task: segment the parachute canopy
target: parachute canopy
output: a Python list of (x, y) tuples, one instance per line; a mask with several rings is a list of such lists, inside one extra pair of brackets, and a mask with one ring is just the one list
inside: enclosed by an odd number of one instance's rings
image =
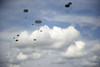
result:
[(19, 36), (19, 35), (20, 34), (16, 35)]
[(68, 4), (66, 4), (65, 7), (68, 8), (71, 6)]
[(19, 39), (14, 40), (17, 42), (18, 40)]
[(33, 40), (36, 41), (36, 39)]
[(67, 3), (70, 5), (72, 5), (72, 2)]
[(39, 24), (43, 22), (41, 20), (37, 20), (36, 19), (35, 23)]
[(32, 25), (34, 25), (33, 23)]
[(15, 39), (15, 37), (12, 38)]
[(39, 31), (42, 32), (42, 30)]
[(8, 57), (8, 54), (7, 55)]
[(67, 8), (71, 7), (69, 6), (72, 5), (72, 2), (70, 2), (64, 6)]
[(28, 13), (28, 9), (24, 9), (25, 14), (27, 11)]

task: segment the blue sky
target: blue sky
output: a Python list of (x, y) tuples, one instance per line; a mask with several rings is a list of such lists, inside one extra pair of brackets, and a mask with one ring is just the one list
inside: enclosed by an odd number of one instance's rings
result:
[[(29, 67), (27, 66), (42, 67), (67, 67), (65, 66), (72, 67), (74, 66), (79, 67), (99, 67), (100, 65), (100, 41), (100, 14), (100, 3), (99, 5), (100, 1), (98, 0), (67, 0), (0, 0), (0, 67)], [(72, 2), (72, 5), (69, 7), (71, 8), (65, 8), (65, 6), (68, 2)], [(40, 24), (36, 24), (35, 21), (37, 20), (41, 20), (43, 22)], [(28, 13), (24, 13), (23, 11), (24, 9), (28, 9)], [(16, 41), (12, 38), (14, 37), (20, 41), (16, 42), (14, 42)], [(35, 43), (33, 40), (35, 37), (37, 40)], [(18, 37), (15, 35), (19, 34), (20, 36)], [(36, 29), (39, 28), (40, 28), (40, 30)], [(42, 30), (42, 32), (39, 31)], [(31, 25), (34, 24), (33, 26)], [(68, 10), (68, 14), (67, 12)]]

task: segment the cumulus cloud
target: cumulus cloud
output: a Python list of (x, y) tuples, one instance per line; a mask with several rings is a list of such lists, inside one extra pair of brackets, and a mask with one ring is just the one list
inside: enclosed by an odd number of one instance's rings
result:
[(40, 53), (33, 53), (32, 58), (34, 59), (38, 59), (43, 55)]
[[(76, 0), (78, 1), (73, 1), (73, 8), (72, 12), (73, 12), (77, 13), (78, 10), (80, 13), (80, 14), (76, 15), (73, 13), (71, 14), (73, 15), (66, 15), (62, 14), (62, 13), (66, 13), (66, 8), (64, 8), (64, 4), (68, 3), (67, 2), (66, 0), (64, 1), (59, 1), (58, 4), (56, 4), (58, 0), (54, 1), (54, 0), (49, 1), (43, 0), (41, 1), (35, 0), (33, 4), (33, 0), (27, 0), (23, 1), (19, 0), (17, 1), (9, 0), (9, 2), (8, 2), (3, 1), (6, 3), (2, 5), (10, 8), (3, 8), (2, 6), (0, 14), (2, 16), (1, 19), (1, 30), (6, 30), (5, 29), (13, 26), (18, 29), (11, 28), (16, 31), (24, 29), (26, 29), (29, 23), (26, 22), (31, 22), (31, 20), (25, 20), (21, 18), (24, 17), (23, 10), (23, 8), (25, 8), (29, 9), (29, 13), (27, 14), (28, 18), (31, 18), (33, 14), (35, 18), (39, 18), (37, 17), (44, 19), (48, 21), (66, 22), (67, 20), (67, 23), (84, 24), (91, 24), (95, 25), (100, 26), (99, 20), (98, 20), (100, 17), (98, 16), (94, 17), (90, 14), (91, 16), (88, 15), (88, 16), (84, 14), (84, 15), (85, 16), (81, 15), (81, 11), (83, 11), (85, 14), (85, 11), (90, 12), (94, 12), (93, 10), (97, 11), (96, 9), (98, 8), (96, 3), (93, 2), (96, 2), (92, 0), (91, 3), (94, 3), (90, 5), (90, 0), (88, 1), (84, 1)], [(78, 57), (83, 56), (87, 53), (84, 50), (85, 44), (84, 46), (84, 42), (79, 43), (75, 42), (74, 46), (72, 43), (77, 40), (77, 37), (78, 39), (80, 35), (79, 35), (80, 33), (75, 27), (71, 26), (68, 27), (63, 29), (64, 28), (62, 28), (55, 26), (52, 28), (47, 27), (49, 26), (43, 26), (39, 28), (42, 29), (43, 32), (39, 32), (39, 30), (36, 30), (30, 33), (29, 32), (28, 30), (24, 31), (23, 31), (20, 33), (19, 34), (20, 36), (16, 38), (20, 41), (16, 42), (15, 41), (11, 44), (10, 45), (14, 47), (9, 47), (9, 49), (16, 48), (16, 50), (15, 51), (11, 50), (13, 55), (9, 58), (10, 60), (8, 61), (15, 63), (13, 64), (18, 64), (15, 62), (25, 60), (29, 60), (28, 58), (32, 57), (33, 58), (32, 60), (41, 58), (42, 54), (35, 51), (34, 52), (33, 54), (32, 54), (34, 48), (38, 50), (40, 49), (42, 53), (42, 50), (46, 50), (47, 52), (44, 53), (48, 53), (48, 55), (52, 57), (50, 58), (48, 57), (50, 60), (53, 56), (50, 55), (54, 54), (58, 55), (57, 52), (51, 52), (49, 53), (47, 50), (48, 50), (48, 48), (52, 50), (53, 49), (57, 49), (68, 48), (65, 52), (61, 53), (64, 55), (62, 56), (71, 57)], [(0, 34), (0, 41), (5, 40), (7, 43), (9, 39), (10, 41), (14, 35), (18, 34), (18, 32), (14, 33), (13, 32), (15, 31), (10, 32), (6, 31), (7, 32), (3, 32), (1, 31)], [(96, 66), (97, 63), (95, 63), (92, 62), (97, 62), (99, 58), (100, 57), (95, 56), (91, 58), (85, 63), (84, 63), (85, 65)], [(92, 50), (93, 51), (99, 52), (99, 45), (95, 46), (94, 47)], [(59, 59), (55, 62), (60, 63), (64, 63), (63, 59)], [(40, 16), (41, 14), (41, 12), (40, 12), (43, 8), (44, 10), (45, 15)], [(20, 67), (17, 65), (12, 65), (12, 64), (8, 67)], [(4, 48), (4, 52), (3, 53), (5, 53), (5, 51), (7, 51), (8, 50)], [(0, 63), (4, 62), (1, 59)], [(17, 25), (16, 27), (16, 23), (17, 22), (19, 22)], [(45, 12), (46, 10), (45, 9), (49, 10), (46, 12)], [(61, 13), (57, 13), (57, 12), (61, 12)], [(50, 11), (51, 9), (51, 12), (47, 12)], [(94, 7), (94, 4), (96, 5)], [(61, 10), (58, 9), (61, 8)], [(87, 9), (89, 8), (89, 11)], [(55, 10), (55, 12), (52, 11)], [(33, 40), (36, 39), (36, 41)], [(77, 59), (76, 63), (78, 61)], [(98, 0), (97, 2), (99, 3)], [(29, 3), (31, 4), (26, 4)], [(49, 8), (50, 10), (47, 9)], [(76, 45), (79, 44), (81, 45)], [(3, 50), (2, 46), (1, 47)], [(28, 65), (31, 66), (33, 65)], [(87, 5), (88, 7), (86, 7)], [(13, 21), (17, 21), (15, 22)], [(71, 47), (70, 45), (71, 43)], [(6, 55), (2, 55), (4, 56)], [(44, 61), (43, 59), (42, 61)], [(28, 63), (30, 63), (29, 61)], [(3, 67), (5, 67), (4, 65)], [(42, 6), (39, 6), (40, 5)], [(80, 5), (82, 6), (79, 6)], [(5, 12), (6, 11), (8, 12)], [(54, 13), (51, 13), (52, 12)], [(20, 21), (19, 20), (20, 18)], [(21, 22), (23, 23), (20, 23)], [(7, 24), (9, 25), (6, 25)], [(58, 52), (59, 54), (59, 51)], [(34, 65), (35, 67), (35, 64)]]
[(81, 64), (84, 66), (92, 67), (96, 67), (97, 64), (96, 63), (92, 63), (87, 61), (85, 61)]
[(100, 56), (94, 56), (91, 58), (89, 58), (89, 60), (95, 62), (100, 61)]
[[(0, 32), (0, 39), (3, 40), (11, 40), (12, 37), (16, 34), (18, 33), (16, 32), (10, 32), (6, 30), (7, 31)], [(9, 35), (8, 36), (8, 34), (9, 34)]]
[(100, 44), (93, 44), (95, 45), (91, 48), (91, 52), (96, 53), (94, 54), (99, 54), (100, 56)]
[(20, 67), (20, 65), (15, 65), (11, 64), (7, 67)]
[(91, 56), (93, 57), (89, 57), (89, 59), (85, 60), (83, 60), (82, 65), (88, 67), (99, 67), (100, 66), (99, 62), (100, 64), (100, 56)]
[[(80, 33), (75, 27), (71, 26), (70, 26), (66, 28), (62, 28), (55, 26), (52, 28), (50, 28), (46, 25), (43, 26), (42, 27), (41, 25), (40, 30), (35, 30), (30, 33), (28, 32), (30, 31), (25, 30), (27, 31), (21, 31), (23, 32), (19, 33), (20, 36), (15, 38), (11, 44), (9, 45), (13, 47), (8, 47), (11, 48), (12, 52), (12, 54), (14, 54), (11, 60), (8, 61), (12, 63), (14, 62), (17, 63), (23, 62), (23, 60), (27, 61), (28, 60), (33, 60), (31, 59), (35, 60), (36, 58), (36, 60), (41, 58), (45, 55), (47, 55), (47, 54), (51, 56), (51, 55), (56, 53), (58, 49), (62, 49), (67, 47), (79, 38), (80, 34)], [(61, 59), (57, 59), (59, 60), (54, 63), (66, 63)], [(18, 41), (17, 42), (14, 40), (18, 39)], [(80, 50), (83, 48), (79, 47)], [(57, 55), (59, 55), (59, 50), (58, 53)], [(42, 32), (39, 31), (42, 30)], [(36, 39), (36, 41), (33, 40)], [(51, 52), (48, 51), (51, 50)], [(74, 32), (74, 36), (73, 34)]]
[[(64, 28), (62, 28), (55, 26), (52, 28), (50, 28), (46, 25), (43, 26), (42, 27), (41, 25), (40, 30), (34, 30), (34, 31), (30, 33), (27, 31), (23, 31), (20, 33), (19, 34), (20, 36), (15, 38), (15, 40), (9, 45), (13, 47), (8, 47), (12, 49), (12, 51), (13, 51), (17, 54), (14, 54), (14, 56), (11, 61), (18, 62), (20, 62), (24, 60), (36, 59), (40, 59), (42, 56), (48, 54), (48, 55), (50, 54), (51, 56), (51, 53), (53, 54), (54, 51), (52, 50), (56, 49), (54, 50), (56, 50), (67, 47), (72, 43), (79, 38), (80, 34), (80, 32), (76, 29), (74, 28), (76, 27), (70, 26), (69, 27), (62, 29)], [(59, 58), (58, 63), (62, 63), (62, 62)], [(18, 42), (14, 41), (17, 39), (18, 39)], [(50, 50), (53, 51), (51, 52), (48, 51)], [(42, 32), (39, 31), (42, 30)], [(36, 41), (33, 40), (36, 39)], [(73, 34), (74, 32), (74, 36)]]
[(28, 58), (28, 56), (22, 53), (19, 53), (17, 57), (17, 60), (24, 60)]
[(65, 64), (66, 62), (64, 59), (60, 58), (58, 58), (58, 59), (53, 62), (53, 63), (58, 64)]
[[(79, 37), (80, 33), (79, 31), (72, 26), (70, 26), (67, 28), (63, 29), (59, 27), (54, 26), (51, 30), (47, 25), (43, 26), (39, 28), (44, 32), (39, 32), (39, 30), (37, 30), (33, 31), (30, 35), (28, 32), (29, 31), (24, 31), (20, 33), (20, 37), (18, 38), (19, 40), (20, 41), (16, 43), (18, 44), (14, 46), (22, 48), (21, 47), (23, 48), (24, 47), (32, 46), (35, 47), (39, 46), (37, 47), (42, 46), (39, 48), (56, 48), (54, 49), (59, 48), (61, 48), (65, 46), (69, 46), (67, 45), (71, 43), (74, 41)], [(36, 39), (36, 41), (33, 40)], [(74, 36), (73, 34), (74, 32)]]
[(95, 44), (91, 50), (95, 51), (100, 50), (100, 44), (96, 44), (96, 46)]
[(76, 40), (75, 45), (73, 45), (69, 46), (67, 50), (61, 54), (63, 57), (70, 57), (68, 58), (73, 57), (71, 58), (75, 57), (79, 57), (83, 56), (87, 54), (88, 53), (84, 51), (85, 43), (82, 41), (77, 41)]

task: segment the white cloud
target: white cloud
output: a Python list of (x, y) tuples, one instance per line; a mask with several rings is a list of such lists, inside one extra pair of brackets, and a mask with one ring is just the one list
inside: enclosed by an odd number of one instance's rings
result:
[(98, 20), (95, 18), (95, 19), (92, 17), (87, 16), (83, 16), (71, 15), (68, 16), (64, 15), (58, 15), (51, 18), (52, 17), (42, 17), (45, 19), (49, 21), (57, 21), (64, 22), (68, 21), (66, 22), (79, 23), (92, 23)]
[(91, 50), (92, 51), (100, 51), (100, 44), (95, 44)]
[(19, 53), (17, 57), (17, 60), (24, 60), (28, 58), (28, 56), (23, 54), (24, 53)]
[(91, 47), (90, 52), (94, 53), (92, 54), (100, 55), (100, 46), (99, 41), (97, 41), (93, 43)]
[[(64, 29), (63, 29), (56, 27), (55, 26), (51, 32), (50, 31), (51, 37), (51, 38), (57, 41), (57, 42), (54, 43), (51, 47), (55, 48), (59, 48), (65, 45), (69, 45), (68, 44), (78, 38), (76, 37), (79, 37), (79, 32), (72, 26), (69, 27)], [(73, 35), (74, 32), (75, 35)], [(70, 36), (69, 37), (69, 35), (70, 35)]]
[[(68, 27), (63, 29), (64, 28), (62, 28), (55, 26), (52, 28), (49, 28), (47, 25), (41, 26), (40, 29), (41, 30), (43, 31), (41, 32), (38, 30), (32, 31), (30, 34), (30, 32), (26, 30), (27, 31), (23, 31), (20, 33), (19, 34), (20, 35), (18, 38), (17, 35), (15, 39), (12, 39), (13, 41), (8, 45), (12, 47), (8, 47), (9, 50), (10, 48), (11, 53), (11, 55), (10, 53), (11, 57), (9, 55), (8, 58), (10, 63), (18, 63), (18, 64), (25, 61), (30, 60), (37, 60), (41, 58), (46, 58), (44, 57), (48, 55), (50, 56), (59, 55), (59, 51), (57, 52), (58, 49), (62, 49), (69, 46), (72, 43), (79, 38), (80, 34), (80, 33), (75, 27), (71, 26)], [(10, 36), (6, 37), (7, 36), (2, 35), (5, 37), (4, 40), (7, 38), (9, 39), (11, 37), (18, 34), (19, 33), (17, 33), (12, 34), (12, 32), (7, 32), (9, 33), (3, 32), (4, 33), (6, 34), (4, 35), (9, 35), (11, 34), (12, 36)], [(65, 63), (62, 61), (58, 60), (58, 63)], [(20, 41), (16, 42), (15, 40), (17, 39)], [(36, 41), (33, 40), (36, 39)]]
[(20, 65), (16, 65), (10, 64), (9, 67), (20, 67)]
[[(44, 32), (39, 32), (39, 30), (36, 30), (31, 33), (33, 34), (29, 34), (28, 31), (24, 31), (20, 33), (20, 37), (17, 39), (19, 39), (19, 43), (18, 41), (17, 44), (15, 46), (20, 48), (23, 47), (28, 47), (30, 46), (33, 47), (31, 46), (36, 47), (38, 46), (38, 48), (61, 48), (65, 46), (68, 46), (68, 44), (73, 42), (74, 41), (78, 38), (80, 34), (78, 30), (76, 30), (73, 26), (69, 26), (68, 28), (63, 29), (59, 27), (54, 26), (51, 30), (47, 25), (44, 26), (40, 27), (40, 29)], [(32, 40), (35, 39), (36, 39), (36, 41)], [(74, 32), (74, 36), (73, 34)]]
[(91, 56), (93, 57), (89, 57), (86, 61), (85, 59), (82, 61), (82, 65), (88, 67), (99, 67), (100, 66), (99, 62), (100, 64), (100, 56)]
[[(12, 60), (8, 61), (11, 62), (13, 63), (14, 62), (18, 63), (16, 62), (23, 62), (23, 60), (27, 61), (28, 60), (36, 59), (36, 60), (41, 58), (45, 58), (42, 56), (50, 55), (50, 56), (54, 54), (56, 54), (57, 51), (53, 51), (55, 50), (62, 49), (67, 47), (72, 43), (79, 38), (80, 34), (80, 33), (75, 27), (71, 26), (68, 27), (63, 29), (64, 28), (62, 28), (55, 26), (53, 28), (49, 28), (46, 24), (45, 26), (41, 26), (40, 29), (41, 30), (43, 31), (41, 32), (38, 30), (32, 31), (30, 34), (29, 31), (23, 31), (20, 33), (19, 34), (20, 36), (16, 38), (20, 41), (16, 42), (15, 40), (9, 45), (13, 47), (9, 47), (12, 51), (13, 55), (14, 53)], [(58, 63), (64, 63), (63, 61), (59, 60), (58, 59)], [(46, 51), (48, 50), (51, 50), (51, 52)], [(10, 33), (11, 32), (7, 33), (10, 34)], [(33, 40), (36, 39), (36, 41)], [(45, 51), (47, 52), (42, 52)], [(59, 56), (59, 53), (58, 54)]]
[(33, 53), (32, 58), (34, 59), (38, 59), (43, 55), (40, 53)]
[(73, 45), (69, 46), (67, 50), (61, 54), (63, 57), (70, 57), (68, 58), (73, 57), (79, 57), (83, 56), (87, 54), (87, 52), (83, 51), (84, 47), (85, 47), (85, 43), (81, 41), (79, 41), (75, 42), (75, 45)]
[(15, 32), (3, 31), (4, 32), (0, 32), (0, 39), (3, 40), (10, 40), (14, 37), (13, 36), (17, 34), (17, 32)]
[(66, 61), (64, 59), (60, 58), (58, 58), (58, 59), (53, 62), (53, 63), (62, 64), (66, 63)]
[(98, 56), (92, 56), (94, 57), (88, 59), (91, 61), (95, 61), (93, 62), (100, 61), (100, 57)]
[[(20, 60), (26, 59), (24, 58), (29, 56), (30, 55), (25, 55), (23, 54), (28, 53), (32, 51), (33, 50), (29, 48), (31, 47), (44, 49), (45, 48), (55, 48), (53, 49), (59, 48), (57, 49), (64, 47), (68, 45), (69, 46), (72, 42), (78, 38), (80, 33), (78, 32), (80, 31), (76, 30), (73, 26), (71, 26), (67, 28), (63, 29), (59, 27), (56, 27), (56, 26), (51, 29), (47, 26), (42, 26), (43, 32), (33, 31), (30, 35), (29, 33), (26, 29), (26, 31), (22, 31), (20, 34), (19, 41), (15, 43), (12, 43), (15, 45), (14, 48), (19, 47), (18, 50), (18, 52), (22, 51), (22, 56), (21, 54), (19, 60), (22, 59)], [(8, 27), (2, 28), (8, 28), (9, 25), (4, 25), (7, 24), (4, 22), (5, 20), (6, 18), (7, 23), (8, 24), (9, 24), (9, 22), (14, 24), (13, 21), (15, 21), (19, 18), (21, 19), (22, 20), (22, 18), (20, 18), (24, 15), (23, 12), (23, 8), (28, 8), (29, 10), (28, 16), (34, 15), (36, 17), (40, 17), (41, 13), (40, 14), (41, 9), (47, 9), (49, 12), (48, 7), (51, 11), (56, 10), (55, 8), (57, 7), (58, 12), (59, 12), (63, 13), (67, 11), (64, 11), (64, 5), (67, 1), (66, 0), (58, 1), (59, 0), (54, 1), (54, 0), (49, 1), (44, 0), (40, 1), (36, 0), (32, 1), (34, 0), (20, 1), (22, 0), (16, 1), (12, 1), (12, 0), (8, 2), (6, 2), (5, 6), (7, 5), (9, 7), (9, 5), (13, 7), (10, 7), (11, 9), (7, 8), (8, 9), (4, 8), (2, 9), (6, 9), (0, 12), (3, 14), (0, 16), (3, 16), (1, 21), (4, 20), (4, 21), (1, 23), (1, 28), (2, 26), (3, 25)], [(62, 15), (58, 13), (55, 12), (51, 13), (47, 12), (48, 15), (44, 16), (42, 16), (45, 19), (49, 21), (56, 21), (72, 23), (78, 24), (85, 23), (91, 24), (98, 25), (100, 26), (99, 20), (96, 20), (100, 18), (98, 16), (97, 19), (91, 16), (79, 16), (79, 13), (77, 17), (77, 15), (69, 15), (71, 14), (66, 15)], [(91, 5), (88, 3), (90, 3), (90, 0), (88, 1), (84, 1), (86, 2), (79, 0), (75, 1), (73, 1), (73, 5), (72, 12), (74, 12), (77, 13), (75, 12), (79, 11), (82, 12), (80, 11), (84, 10), (88, 12), (89, 11), (85, 10), (91, 7), (92, 7), (91, 9), (93, 9), (93, 10), (96, 9), (91, 6), (92, 5), (94, 6), (97, 5), (97, 4), (93, 5), (92, 3)], [(13, 36), (17, 34), (18, 33), (6, 32), (2, 32), (4, 33), (0, 33), (0, 39), (8, 40), (12, 38)], [(77, 46), (78, 45), (74, 46), (75, 45), (69, 47), (69, 48), (76, 51), (77, 52), (81, 50), (82, 49), (84, 55), (83, 47), (85, 47), (81, 45), (81, 47)], [(35, 58), (38, 58), (42, 56), (39, 54), (33, 54), (34, 59)], [(58, 59), (59, 64), (60, 63), (64, 61), (62, 59)], [(99, 46), (95, 48), (92, 50), (99, 50)], [(92, 59), (95, 61), (97, 58), (95, 55)], [(20, 67), (16, 65), (15, 65), (11, 65), (11, 67)], [(32, 40), (35, 38), (38, 40), (36, 42)], [(60, 11), (58, 10), (61, 6), (61, 10)], [(91, 65), (90, 62), (88, 62), (86, 63)], [(20, 16), (20, 17), (17, 16), (20, 14), (23, 14), (21, 15)], [(92, 0), (91, 3), (95, 2)], [(51, 6), (57, 6), (55, 7), (51, 8), (53, 7)], [(49, 15), (53, 15), (51, 16), (49, 18)], [(74, 11), (73, 10), (73, 9), (78, 11)], [(6, 14), (5, 10), (6, 11), (8, 12)], [(19, 27), (23, 25), (18, 24), (20, 25)], [(79, 49), (74, 49), (74, 48), (78, 48)], [(30, 23), (31, 21), (30, 19), (30, 21), (28, 20)], [(63, 65), (63, 67), (67, 67), (65, 66)], [(15, 10), (10, 10), (12, 9), (15, 8), (13, 9)], [(75, 54), (75, 55), (79, 56), (76, 54)], [(78, 61), (77, 59), (76, 63)], [(95, 63), (92, 64), (95, 65)], [(26, 4), (29, 3), (31, 4)], [(14, 13), (11, 12), (13, 11)], [(13, 16), (16, 15), (15, 17)], [(16, 51), (12, 52), (13, 53)], [(23, 59), (20, 58), (22, 57)], [(32, 66), (32, 65), (28, 65), (31, 66)], [(87, 8), (86, 6), (87, 6), (88, 6)], [(94, 11), (90, 11), (92, 12)], [(10, 21), (9, 19), (10, 17)], [(27, 23), (27, 19), (26, 21)], [(21, 21), (23, 22), (25, 21), (23, 21)], [(25, 25), (27, 24), (23, 23), (25, 24)], [(6, 50), (5, 48), (4, 50)], [(29, 61), (28, 63), (30, 63)], [(32, 64), (34, 65), (36, 64)], [(53, 64), (52, 66), (54, 66)], [(46, 6), (47, 5), (49, 6)], [(82, 6), (79, 6), (80, 5)], [(62, 7), (63, 6), (63, 9)], [(3, 18), (4, 16), (4, 19)], [(25, 27), (24, 25), (23, 26)], [(21, 28), (22, 30), (22, 27)], [(15, 30), (16, 32), (16, 29)], [(90, 6), (89, 5), (88, 7), (89, 4)]]
[[(30, 32), (26, 30), (27, 31), (21, 31), (23, 32), (19, 33), (20, 36), (16, 38), (20, 41), (16, 42), (15, 40), (9, 45), (13, 47), (8, 47), (13, 51), (11, 52), (15, 55), (11, 55), (14, 57), (10, 60), (8, 61), (12, 63), (14, 62), (17, 63), (25, 62), (23, 61), (32, 60), (33, 58), (33, 62), (35, 60), (37, 60), (41, 58), (45, 58), (46, 56), (50, 56), (52, 59), (52, 57), (55, 58), (53, 57), (58, 58), (55, 56), (59, 56), (59, 52), (61, 52), (56, 50), (60, 49), (60, 50), (67, 47), (79, 38), (80, 34), (80, 33), (75, 27), (71, 26), (67, 27), (68, 28), (63, 28), (55, 26), (53, 28), (49, 28), (46, 24), (45, 26), (41, 26), (40, 29), (41, 30), (43, 31), (41, 32), (38, 30), (32, 31), (30, 34)], [(62, 64), (66, 62), (62, 60), (64, 59), (57, 59), (59, 60), (55, 61), (55, 63), (60, 63)], [(11, 32), (7, 33), (10, 34), (10, 33)], [(36, 41), (33, 40), (36, 39)], [(49, 51), (50, 50), (52, 51)]]
[(94, 67), (98, 64), (97, 63), (93, 63), (86, 61), (82, 62), (82, 64), (83, 66)]
[(57, 42), (55, 43), (50, 47), (55, 48), (60, 48), (61, 47), (63, 43), (61, 42)]
[(22, 53), (23, 52), (25, 54), (29, 54), (33, 52), (33, 49), (31, 48), (22, 48), (24, 49), (20, 49)]

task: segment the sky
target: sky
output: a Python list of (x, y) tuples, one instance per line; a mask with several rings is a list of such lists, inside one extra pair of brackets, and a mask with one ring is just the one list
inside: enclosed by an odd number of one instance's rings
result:
[[(33, 67), (31, 66), (38, 67), (100, 67), (100, 12), (100, 0), (0, 0), (0, 67)], [(72, 2), (72, 5), (68, 8), (65, 7), (66, 4), (70, 2)], [(41, 23), (39, 24), (35, 23), (36, 20), (41, 20)], [(27, 11), (25, 14), (24, 9), (28, 9), (28, 13)], [(36, 41), (34, 40), (35, 38), (36, 40)]]

